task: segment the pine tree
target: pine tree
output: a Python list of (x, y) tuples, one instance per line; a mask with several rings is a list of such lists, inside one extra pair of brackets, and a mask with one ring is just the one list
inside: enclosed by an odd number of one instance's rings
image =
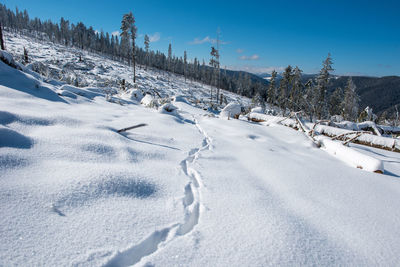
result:
[(290, 66), (286, 67), (285, 71), (283, 74), (282, 80), (280, 82), (278, 100), (278, 104), (284, 113), (286, 112), (286, 108), (288, 108), (288, 101), (291, 89), (292, 78), (293, 74), (293, 70), (291, 66), (289, 65)]
[(315, 117), (316, 99), (314, 95), (315, 93), (315, 85), (313, 84), (313, 80), (309, 79), (307, 82), (304, 86), (305, 86), (305, 94), (302, 98), (302, 107), (305, 112), (309, 115), (310, 121), (313, 121), (314, 115)]
[(333, 64), (330, 53), (329, 53), (327, 58), (323, 61), (323, 66), (316, 80), (317, 85), (314, 97), (316, 98), (316, 114), (319, 120), (320, 119), (329, 117), (328, 102), (327, 94), (329, 79), (330, 71), (333, 71), (332, 64)]
[[(213, 85), (214, 84), (217, 88), (218, 86), (218, 73), (216, 72), (219, 72), (219, 54), (218, 50), (214, 47), (211, 47), (211, 51), (210, 53), (211, 57), (209, 65), (213, 68), (211, 79), (211, 85)], [(212, 95), (212, 88), (211, 90), (211, 102), (213, 98)], [(218, 90), (217, 92), (217, 96), (216, 99), (218, 103)]]
[(290, 95), (290, 104), (291, 110), (295, 111), (295, 110), (299, 111), (301, 109), (300, 98), (301, 92), (303, 89), (303, 85), (301, 81), (301, 76), (302, 70), (300, 69), (296, 66), (294, 70), (293, 71), (292, 82), (293, 84), (292, 89)]
[(267, 102), (273, 105), (277, 104), (276, 103), (277, 98), (277, 94), (276, 81), (277, 73), (274, 69), (271, 74), (270, 84), (269, 85), (267, 95)]
[(378, 119), (378, 122), (381, 124), (385, 125), (387, 124), (387, 120), (388, 116), (386, 109), (385, 111), (381, 113)]
[(348, 78), (347, 84), (344, 91), (344, 98), (342, 103), (343, 107), (343, 116), (345, 120), (355, 121), (356, 120), (358, 116), (359, 106), (359, 97), (356, 92), (356, 86), (353, 81), (351, 76)]
[(137, 29), (135, 25), (135, 20), (133, 15), (131, 11), (130, 13), (124, 15), (122, 20), (121, 23), (121, 36), (127, 39), (131, 38), (132, 44), (132, 51), (133, 71), (133, 82), (136, 83), (136, 72), (135, 68), (136, 60), (136, 52), (135, 54), (136, 48), (135, 42), (136, 38), (136, 33)]
[(338, 87), (331, 95), (329, 101), (329, 113), (332, 115), (339, 115), (342, 113), (342, 109), (343, 91), (341, 87)]

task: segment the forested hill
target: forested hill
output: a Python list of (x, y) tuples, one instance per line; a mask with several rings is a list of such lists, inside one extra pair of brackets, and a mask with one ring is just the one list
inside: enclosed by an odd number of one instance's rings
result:
[[(396, 105), (400, 104), (400, 76), (371, 77), (361, 76), (353, 76), (352, 78), (357, 88), (356, 91), (361, 99), (361, 107), (364, 108), (368, 106), (372, 107), (375, 114), (379, 114), (386, 111), (390, 115), (394, 110)], [(345, 88), (349, 76), (336, 76), (335, 78), (330, 80), (330, 91), (333, 92), (338, 87)], [(305, 83), (310, 79), (314, 79), (317, 75), (308, 75), (306, 74), (301, 77)]]
[[(375, 113), (380, 113), (384, 112), (393, 113), (395, 105), (400, 104), (400, 76), (388, 76), (379, 78), (377, 77), (370, 77), (354, 76), (353, 80), (357, 87), (356, 91), (360, 96), (363, 107), (368, 106), (372, 107)], [(332, 84), (332, 88), (335, 88), (339, 86), (344, 87), (348, 77), (342, 76), (337, 79), (333, 79)]]
[[(395, 106), (400, 104), (400, 77), (398, 76), (372, 77), (364, 76), (352, 76), (353, 81), (357, 88), (356, 91), (361, 100), (361, 108), (364, 108), (369, 105), (373, 110), (375, 114), (380, 114), (384, 112), (391, 114), (395, 111)], [(349, 76), (333, 76), (329, 84), (329, 90), (331, 94), (337, 87), (345, 88)], [(305, 84), (308, 80), (316, 80), (317, 74), (302, 74), (302, 82)], [(268, 83), (266, 78), (270, 78), (269, 74), (264, 73), (258, 75)], [(278, 83), (282, 76), (278, 75), (277, 77)]]

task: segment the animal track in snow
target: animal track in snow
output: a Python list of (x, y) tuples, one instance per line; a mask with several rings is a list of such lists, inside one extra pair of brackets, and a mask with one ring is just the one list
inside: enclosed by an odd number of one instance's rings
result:
[(202, 150), (211, 149), (211, 141), (202, 129), (198, 125), (195, 119), (196, 126), (204, 136), (202, 143), (202, 147), (191, 149), (185, 159), (181, 161), (180, 165), (182, 170), (190, 179), (189, 183), (184, 187), (184, 195), (182, 199), (185, 215), (184, 221), (154, 232), (138, 244), (131, 247), (124, 251), (118, 253), (105, 264), (105, 266), (128, 266), (133, 265), (141, 261), (141, 259), (157, 252), (159, 246), (164, 246), (179, 236), (183, 236), (191, 232), (199, 222), (200, 216), (201, 195), (199, 190), (203, 187), (200, 174), (192, 167)]

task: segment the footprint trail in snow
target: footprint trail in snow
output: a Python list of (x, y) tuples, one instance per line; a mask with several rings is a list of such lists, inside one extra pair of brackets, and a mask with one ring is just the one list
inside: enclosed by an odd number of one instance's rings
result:
[(143, 258), (152, 254), (156, 253), (159, 247), (165, 246), (179, 236), (183, 236), (189, 234), (199, 222), (200, 215), (201, 195), (201, 190), (203, 187), (201, 176), (193, 166), (202, 151), (207, 150), (212, 150), (211, 140), (199, 125), (196, 119), (194, 119), (195, 125), (204, 137), (202, 143), (202, 147), (193, 149), (188, 153), (188, 157), (181, 161), (180, 165), (182, 170), (190, 179), (189, 183), (187, 183), (184, 189), (184, 196), (182, 200), (185, 214), (184, 222), (174, 224), (152, 233), (138, 244), (131, 247), (121, 252), (119, 252), (104, 265), (108, 267), (115, 266), (130, 266), (140, 262)]

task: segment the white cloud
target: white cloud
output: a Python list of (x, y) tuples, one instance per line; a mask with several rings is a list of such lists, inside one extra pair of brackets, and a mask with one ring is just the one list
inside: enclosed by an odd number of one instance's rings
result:
[(246, 56), (244, 55), (239, 57), (240, 60), (257, 60), (261, 57), (258, 56), (260, 55), (254, 54), (250, 56)]
[(244, 50), (239, 48), (235, 50), (237, 51), (236, 52), (239, 54), (243, 53), (244, 51)]
[(111, 33), (113, 36), (120, 36), (120, 32), (119, 31), (115, 31)]
[(158, 42), (161, 38), (161, 34), (158, 32), (156, 32), (152, 35), (148, 35), (149, 37), (150, 42)]
[[(188, 43), (194, 45), (206, 43), (216, 44), (217, 42), (217, 40), (215, 39), (213, 39), (208, 36), (207, 36), (202, 39), (196, 38), (192, 41)], [(228, 42), (225, 42), (220, 40), (219, 43), (222, 44), (228, 44)]]
[(190, 43), (190, 44), (194, 44), (194, 45), (198, 44), (202, 44), (208, 42), (208, 43), (212, 43), (212, 41), (209, 36), (207, 36), (202, 39), (196, 38), (191, 42)]

